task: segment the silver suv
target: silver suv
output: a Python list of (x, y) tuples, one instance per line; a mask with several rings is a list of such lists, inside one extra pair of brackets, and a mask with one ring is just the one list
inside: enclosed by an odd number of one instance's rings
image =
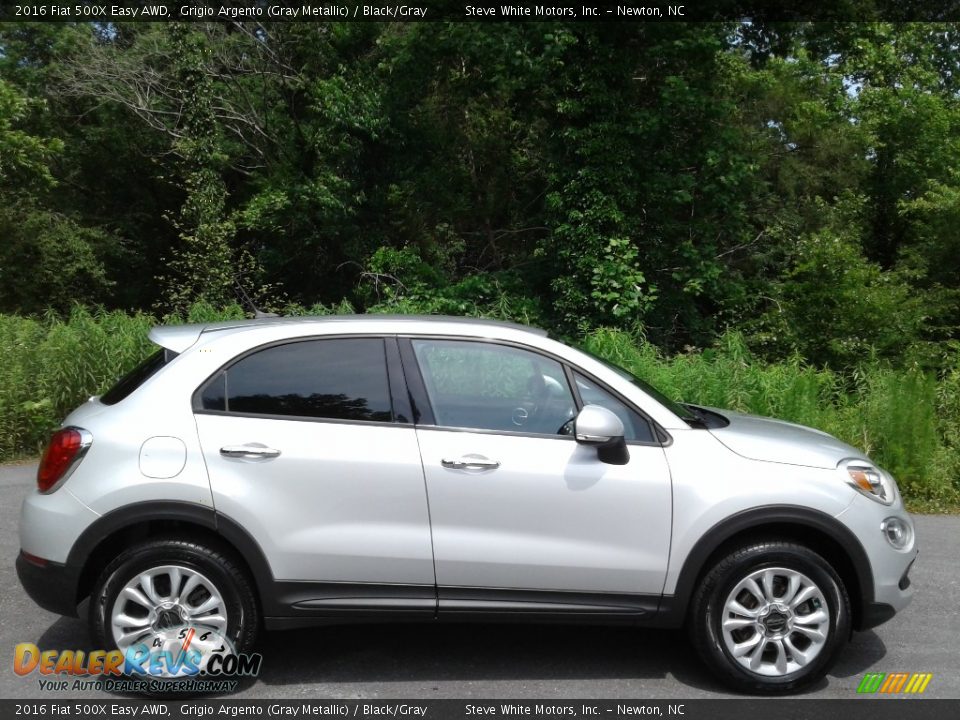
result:
[(775, 420), (673, 402), (622, 369), (548, 338), (543, 331), (505, 323), (437, 317), (344, 316), (260, 320), (155, 328), (149, 335), (160, 349), (108, 392), (73, 411), (54, 435), (38, 470), (38, 489), (23, 502), (17, 567), (22, 584), (40, 606), (65, 615), (87, 612), (92, 634), (102, 648), (126, 650), (141, 642), (156, 647), (191, 628), (198, 637), (226, 638), (238, 652), (251, 649), (259, 629), (380, 620), (578, 622), (688, 628), (701, 657), (730, 686), (748, 692), (788, 692), (822, 677), (851, 632), (882, 624), (911, 601), (909, 570), (917, 554), (913, 528), (893, 478), (857, 450), (820, 431)]

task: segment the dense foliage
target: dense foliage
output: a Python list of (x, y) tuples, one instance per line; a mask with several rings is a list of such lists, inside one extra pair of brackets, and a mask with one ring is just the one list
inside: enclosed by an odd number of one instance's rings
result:
[(768, 360), (800, 355), (841, 370), (868, 355), (939, 370), (951, 364), (958, 324), (960, 185), (960, 51), (955, 24), (564, 24), (563, 23), (237, 24), (6, 24), (0, 31), (0, 312), (36, 313), (78, 302), (134, 310), (180, 312), (199, 299), (221, 306), (249, 294), (266, 306), (350, 301), (361, 311), (386, 300), (426, 311), (509, 308), (572, 335), (602, 325), (637, 331), (666, 352), (706, 347), (731, 328), (742, 332), (750, 349)]
[[(233, 24), (5, 24), (0, 27), (0, 306), (4, 359), (1, 403), (5, 454), (34, 447), (46, 426), (77, 397), (99, 388), (143, 350), (142, 330), (152, 317), (184, 317), (198, 301), (220, 309), (252, 298), (267, 310), (348, 303), (357, 310), (491, 315), (546, 325), (571, 340), (604, 337), (638, 349), (637, 362), (676, 395), (793, 417), (856, 441), (929, 488), (956, 482), (958, 336), (960, 303), (960, 28), (956, 24), (776, 23)], [(96, 349), (124, 327), (126, 348), (96, 362)], [(76, 314), (73, 304), (127, 313)]]

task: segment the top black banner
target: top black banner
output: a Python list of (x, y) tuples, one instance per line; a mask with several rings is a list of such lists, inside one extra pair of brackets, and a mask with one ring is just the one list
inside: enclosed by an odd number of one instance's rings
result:
[(434, 21), (511, 22), (738, 22), (746, 21), (823, 22), (877, 21), (900, 22), (960, 21), (960, 0), (716, 0), (644, 0), (617, 2), (606, 0), (578, 0), (567, 2), (464, 2), (457, 0), (426, 0), (408, 2), (290, 0), (43, 0), (0, 0), (0, 21), (81, 22), (115, 23), (122, 22), (282, 22), (411, 22)]

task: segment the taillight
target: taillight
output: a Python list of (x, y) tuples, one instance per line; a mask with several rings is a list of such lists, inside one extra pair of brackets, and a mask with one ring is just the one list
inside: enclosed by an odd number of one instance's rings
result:
[(86, 452), (92, 441), (92, 435), (84, 429), (75, 427), (67, 427), (59, 430), (52, 436), (39, 465), (37, 477), (37, 485), (40, 492), (44, 493), (52, 491), (60, 481), (64, 479), (76, 465)]

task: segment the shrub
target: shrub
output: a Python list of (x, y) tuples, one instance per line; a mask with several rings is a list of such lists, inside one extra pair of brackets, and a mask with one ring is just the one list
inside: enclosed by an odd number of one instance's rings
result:
[(960, 495), (960, 369), (954, 371), (938, 383), (934, 376), (914, 368), (896, 371), (874, 360), (846, 375), (808, 365), (798, 358), (770, 365), (751, 357), (741, 336), (733, 332), (722, 337), (716, 348), (664, 359), (654, 347), (623, 332), (603, 328), (590, 333), (584, 340), (585, 348), (620, 365), (648, 381), (673, 399), (784, 419), (821, 429), (867, 452), (877, 462), (895, 475), (905, 496), (915, 500), (942, 500), (956, 504)]
[[(583, 347), (635, 373), (675, 399), (785, 419), (824, 430), (861, 449), (897, 476), (905, 497), (955, 506), (960, 498), (960, 363), (940, 380), (917, 369), (895, 370), (873, 360), (845, 374), (813, 367), (796, 357), (780, 363), (766, 363), (752, 357), (742, 336), (730, 332), (713, 348), (667, 358), (643, 338), (602, 327), (583, 337)], [(0, 315), (0, 459), (39, 453), (49, 434), (69, 411), (91, 395), (102, 393), (120, 376), (153, 351), (147, 336), (156, 319), (141, 313), (90, 311), (77, 307), (65, 318), (52, 313), (40, 318)], [(186, 318), (167, 317), (166, 322), (206, 322), (244, 317), (238, 305), (221, 310), (199, 303), (191, 308)], [(354, 311), (347, 303), (337, 306), (287, 307), (287, 315), (346, 313)], [(392, 310), (409, 310), (403, 302), (396, 302)]]

